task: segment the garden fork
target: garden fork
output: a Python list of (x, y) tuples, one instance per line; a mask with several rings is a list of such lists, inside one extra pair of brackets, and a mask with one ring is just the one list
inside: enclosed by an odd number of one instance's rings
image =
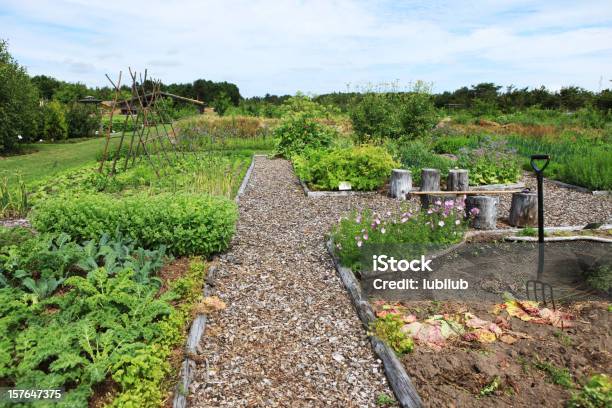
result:
[[(537, 180), (538, 200), (537, 198), (538, 208), (538, 257), (537, 280), (528, 280), (526, 283), (526, 290), (528, 299), (531, 298), (530, 294), (533, 289), (533, 297), (535, 301), (539, 301), (538, 295), (540, 291), (542, 304), (547, 305), (547, 291), (550, 296), (551, 302), (554, 310), (556, 308), (553, 293), (553, 289), (551, 285), (541, 280), (541, 276), (544, 268), (544, 219), (543, 196), (543, 172), (549, 163), (550, 159), (549, 155), (539, 154), (537, 155), (532, 155), (530, 163), (536, 174)], [(540, 168), (535, 161), (544, 160), (544, 165)]]

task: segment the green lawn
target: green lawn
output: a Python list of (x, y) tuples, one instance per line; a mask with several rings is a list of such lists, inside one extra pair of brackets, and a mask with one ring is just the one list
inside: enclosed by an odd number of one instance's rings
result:
[[(73, 143), (59, 143), (55, 144), (47, 143), (35, 143), (26, 147), (37, 150), (34, 153), (0, 158), (0, 176), (9, 176), (9, 182), (14, 182), (19, 174), (25, 182), (29, 183), (58, 173), (68, 169), (80, 167), (89, 163), (93, 164), (96, 159), (96, 155), (103, 150), (105, 139), (101, 137)], [(112, 140), (113, 145), (118, 144), (118, 137)]]

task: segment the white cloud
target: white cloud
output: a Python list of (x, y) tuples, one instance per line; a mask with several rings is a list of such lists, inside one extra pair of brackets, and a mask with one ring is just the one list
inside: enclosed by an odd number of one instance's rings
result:
[(13, 54), (35, 74), (46, 73), (67, 80), (78, 80), (94, 85), (105, 85), (104, 72), (114, 77), (120, 69), (147, 67), (166, 82), (190, 81), (199, 78), (237, 82), (244, 95), (271, 93), (343, 91), (347, 82), (356, 83), (396, 80), (407, 82), (421, 78), (435, 82), (437, 91), (486, 80), (523, 86), (574, 84), (596, 89), (601, 75), (612, 76), (612, 4), (604, 1), (581, 2), (483, 1), (452, 2), (418, 1), (397, 2), (389, 1), (314, 0), (308, 1), (236, 0), (220, 2), (188, 0), (177, 2), (137, 0), (129, 3), (105, 0), (57, 0), (53, 2), (0, 0), (0, 36), (9, 38)]

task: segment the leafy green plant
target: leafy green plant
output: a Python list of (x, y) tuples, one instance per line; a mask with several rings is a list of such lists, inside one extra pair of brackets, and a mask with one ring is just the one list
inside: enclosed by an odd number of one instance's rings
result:
[(401, 140), (394, 143), (389, 143), (388, 146), (394, 157), (400, 161), (403, 167), (411, 170), (414, 184), (420, 183), (421, 173), (421, 169), (426, 168), (435, 168), (441, 170), (441, 176), (444, 177), (448, 174), (448, 170), (456, 165), (451, 159), (435, 154), (429, 145), (422, 141), (407, 141)]
[(68, 127), (66, 120), (63, 106), (58, 101), (52, 101), (43, 106), (42, 111), (42, 128), (45, 139), (54, 141), (63, 140), (68, 137)]
[(379, 188), (388, 180), (392, 169), (398, 166), (389, 153), (382, 147), (366, 146), (357, 147), (310, 150), (306, 150), (302, 155), (294, 156), (293, 163), (297, 176), (314, 189), (319, 190), (337, 190), (341, 182), (349, 181), (353, 190), (368, 191)]
[(288, 158), (301, 153), (307, 149), (317, 149), (330, 146), (334, 138), (337, 136), (338, 132), (333, 128), (320, 123), (309, 115), (302, 113), (293, 113), (284, 117), (278, 127), (275, 128), (274, 135), (276, 142), (275, 150), (277, 155)]
[(596, 374), (591, 377), (579, 392), (573, 393), (571, 398), (567, 403), (567, 408), (607, 408), (612, 406), (612, 382), (607, 374)]
[(608, 293), (612, 291), (612, 265), (601, 265), (585, 273), (586, 283), (593, 288)]
[(10, 186), (8, 178), (4, 177), (0, 183), (0, 216), (5, 217), (18, 217), (25, 216), (30, 209), (29, 195), (28, 188), (21, 178), (18, 179), (16, 187)]
[(458, 154), (462, 149), (467, 148), (472, 148), (478, 146), (478, 140), (475, 138), (461, 135), (459, 136), (452, 136), (440, 137), (435, 140), (432, 147), (434, 152), (440, 154), (446, 153), (449, 154)]
[(201, 254), (206, 256), (226, 249), (234, 232), (237, 215), (235, 203), (225, 198), (193, 194), (178, 193), (149, 196), (141, 194), (120, 199), (100, 194), (85, 195), (77, 197), (59, 197), (47, 199), (36, 208), (32, 218), (33, 225), (38, 231), (55, 233), (64, 231), (78, 240), (98, 239), (105, 233), (109, 234), (118, 233), (132, 239), (140, 246), (147, 248), (156, 248), (164, 244), (170, 253), (177, 255)]
[(376, 404), (380, 406), (386, 407), (395, 406), (397, 405), (396, 401), (393, 397), (383, 393), (382, 393), (377, 396), (376, 400)]
[(574, 388), (575, 384), (572, 378), (572, 376), (568, 369), (563, 367), (558, 367), (552, 363), (547, 361), (536, 360), (533, 364), (538, 369), (545, 372), (553, 383), (561, 386), (564, 388)]
[(499, 377), (500, 376), (494, 376), (494, 378), (485, 386), (480, 390), (479, 395), (482, 396), (489, 396), (491, 395), (501, 387), (501, 381)]
[(373, 335), (378, 337), (390, 346), (397, 354), (402, 355), (414, 350), (414, 344), (412, 338), (403, 333), (401, 330), (404, 324), (401, 315), (390, 313), (383, 317), (379, 317), (371, 324), (370, 329)]

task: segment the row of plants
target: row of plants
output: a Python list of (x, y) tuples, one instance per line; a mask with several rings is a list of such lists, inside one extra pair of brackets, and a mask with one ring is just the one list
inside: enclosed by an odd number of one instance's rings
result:
[[(181, 276), (172, 278), (159, 275), (163, 264), (168, 261), (165, 248), (145, 249), (126, 236), (105, 234), (98, 239), (80, 243), (66, 234), (33, 234), (25, 229), (0, 230), (0, 383), (6, 386), (25, 389), (64, 389), (62, 401), (36, 405), (66, 407), (87, 406), (93, 396), (108, 407), (131, 407), (160, 406), (167, 397), (170, 375), (175, 368), (171, 363), (174, 350), (180, 347), (193, 309), (199, 298), (205, 274), (205, 264), (198, 258), (191, 259), (187, 272)], [(99, 389), (106, 389), (110, 395), (96, 393)]]

